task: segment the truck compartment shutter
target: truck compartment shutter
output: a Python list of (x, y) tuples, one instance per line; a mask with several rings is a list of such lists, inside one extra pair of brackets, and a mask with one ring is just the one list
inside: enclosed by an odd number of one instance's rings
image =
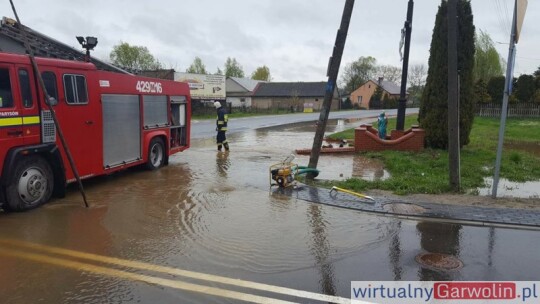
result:
[(102, 97), (103, 123), (103, 137), (104, 141), (103, 146), (103, 166), (107, 168), (116, 166), (141, 159), (141, 142), (140, 113), (139, 96), (135, 95), (112, 95), (104, 94)]
[(144, 95), (143, 98), (144, 120), (144, 127), (147, 128), (163, 127), (168, 125), (167, 108), (167, 96)]

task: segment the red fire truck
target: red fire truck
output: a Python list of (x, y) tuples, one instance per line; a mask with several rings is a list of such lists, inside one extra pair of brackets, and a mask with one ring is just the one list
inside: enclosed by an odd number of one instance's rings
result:
[[(38, 66), (48, 92), (53, 99), (53, 107), (79, 173), (82, 179), (107, 174), (133, 166), (144, 165), (152, 170), (168, 164), (169, 155), (188, 149), (190, 142), (190, 122), (191, 104), (188, 84), (165, 80), (148, 78), (99, 70), (91, 63), (44, 58), (36, 58)], [(0, 203), (3, 209), (11, 211), (22, 211), (34, 208), (48, 201), (52, 195), (59, 197), (64, 196), (66, 184), (76, 181), (59, 140), (51, 113), (45, 103), (43, 94), (39, 88), (28, 56), (0, 53)]]

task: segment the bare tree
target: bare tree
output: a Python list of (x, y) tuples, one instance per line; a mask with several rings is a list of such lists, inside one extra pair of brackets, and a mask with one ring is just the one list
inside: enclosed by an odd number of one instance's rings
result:
[(422, 95), (425, 86), (427, 75), (427, 69), (425, 65), (421, 64), (413, 65), (409, 68), (408, 78), (409, 90), (408, 88), (409, 95), (409, 99), (415, 103), (419, 101)]
[(422, 64), (412, 65), (411, 67), (408, 74), (408, 78), (409, 86), (412, 87), (421, 87), (425, 85), (427, 74), (427, 70), (425, 65)]
[(383, 77), (385, 81), (386, 80), (395, 83), (399, 83), (401, 79), (402, 72), (401, 68), (395, 66), (387, 65), (382, 65), (377, 67), (377, 73), (379, 77)]

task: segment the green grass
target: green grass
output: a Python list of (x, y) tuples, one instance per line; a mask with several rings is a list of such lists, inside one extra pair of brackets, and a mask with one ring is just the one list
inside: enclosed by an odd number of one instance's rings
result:
[[(335, 133), (328, 136), (327, 137), (334, 140), (339, 140), (346, 139), (350, 141), (354, 140), (354, 128), (350, 128), (352, 129), (344, 130), (345, 131)], [(417, 117), (418, 117), (415, 113), (415, 115), (410, 115), (406, 116), (405, 121), (405, 130), (409, 129), (412, 125), (418, 125)], [(388, 129), (387, 127), (388, 132), (388, 134), (390, 130), (395, 129), (397, 119), (394, 117), (388, 119)], [(376, 122), (372, 124), (375, 128), (377, 127), (377, 123)]]
[[(448, 177), (448, 151), (427, 149), (419, 153), (391, 151), (364, 153), (364, 156), (381, 160), (391, 175), (389, 179), (382, 181), (366, 181), (354, 178), (341, 182), (335, 182), (332, 184), (357, 191), (364, 191), (370, 189), (390, 190), (397, 194), (426, 193), (434, 194), (450, 192)], [(499, 119), (494, 119), (476, 117), (470, 137), (471, 142), (461, 150), (461, 180), (463, 192), (471, 191), (482, 186), (484, 177), (492, 177), (495, 160), (498, 137)], [(505, 148), (503, 154), (501, 177), (517, 182), (540, 180), (540, 157), (525, 151)], [(540, 119), (512, 119), (508, 121), (505, 136), (505, 142), (540, 142)], [(410, 116), (407, 120), (412, 121), (415, 117)]]

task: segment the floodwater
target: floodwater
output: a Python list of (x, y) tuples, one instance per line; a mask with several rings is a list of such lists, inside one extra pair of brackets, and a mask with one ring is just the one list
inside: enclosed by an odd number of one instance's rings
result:
[[(499, 185), (497, 191), (497, 197), (534, 198), (540, 198), (540, 181), (530, 181), (522, 183), (514, 182), (501, 178), (499, 181)], [(531, 154), (540, 157), (540, 143), (534, 142), (505, 142), (503, 153), (509, 153), (508, 149), (523, 151)], [(491, 196), (492, 190), (493, 178), (489, 177), (484, 179), (485, 186), (478, 189), (479, 195), (486, 196)]]
[[(540, 181), (530, 181), (522, 183), (512, 182), (506, 179), (500, 178), (497, 193), (497, 197), (506, 197), (529, 198), (540, 198)], [(484, 196), (491, 196), (492, 192), (493, 178), (489, 177), (490, 178), (484, 178), (484, 183), (486, 186), (478, 189), (479, 195)]]
[[(192, 149), (171, 158), (169, 166), (154, 172), (135, 169), (86, 182), (87, 195), (92, 207), (86, 210), (76, 189), (71, 189), (65, 199), (57, 200), (30, 212), (15, 214), (0, 213), (0, 299), (6, 303), (238, 303), (238, 299), (216, 295), (179, 284), (183, 282), (298, 302), (311, 303), (315, 301), (265, 291), (249, 290), (204, 279), (187, 278), (172, 272), (166, 273), (156, 270), (156, 265), (243, 280), (349, 298), (351, 280), (537, 280), (540, 272), (540, 233), (535, 231), (500, 229), (403, 220), (310, 203), (270, 192), (268, 166), (282, 160), (295, 149), (310, 146), (309, 126), (290, 126), (286, 127), (248, 131), (230, 136), (231, 153), (216, 153), (213, 139), (194, 141)], [(436, 270), (420, 266), (415, 260), (416, 255), (427, 252), (444, 253), (460, 258), (465, 267), (452, 271)], [(323, 178), (351, 174), (361, 164), (344, 156), (322, 156), (319, 163)], [(336, 162), (351, 163), (348, 169), (327, 170)], [(145, 263), (138, 268), (126, 263), (134, 261)], [(297, 163), (306, 164), (307, 160), (300, 156)]]

